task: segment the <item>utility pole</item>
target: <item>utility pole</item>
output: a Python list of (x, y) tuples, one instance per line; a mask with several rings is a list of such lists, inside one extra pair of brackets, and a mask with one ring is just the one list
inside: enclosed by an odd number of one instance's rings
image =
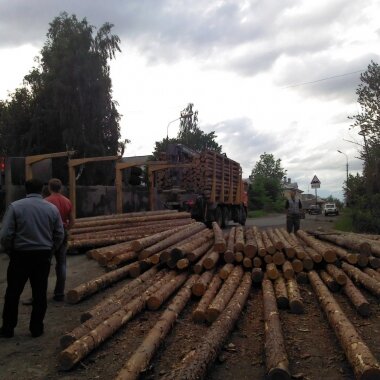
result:
[(348, 203), (348, 197), (347, 193), (348, 189), (348, 172), (349, 168), (348, 163), (348, 158), (347, 154), (339, 150), (337, 150), (337, 152), (342, 154), (345, 155), (346, 159), (346, 207)]

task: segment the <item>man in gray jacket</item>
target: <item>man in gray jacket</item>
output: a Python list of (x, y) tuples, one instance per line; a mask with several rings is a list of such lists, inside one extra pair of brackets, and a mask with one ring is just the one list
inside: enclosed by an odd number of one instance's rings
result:
[(1, 243), (9, 255), (10, 260), (7, 272), (7, 286), (3, 311), (3, 324), (0, 332), (1, 336), (9, 338), (13, 336), (18, 318), (18, 307), (20, 296), (28, 279), (31, 285), (32, 290), (33, 304), (29, 327), (32, 336), (37, 337), (43, 334), (44, 330), (43, 322), (47, 307), (47, 289), (50, 266), (53, 249), (57, 248), (63, 242), (64, 232), (59, 210), (53, 205), (43, 200), (41, 194), (43, 183), (37, 179), (32, 179), (25, 182), (26, 198), (11, 203), (4, 217), (0, 237)]

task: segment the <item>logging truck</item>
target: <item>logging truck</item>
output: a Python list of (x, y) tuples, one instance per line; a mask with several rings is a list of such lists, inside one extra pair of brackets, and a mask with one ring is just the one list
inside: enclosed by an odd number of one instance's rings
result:
[(223, 228), (230, 221), (244, 225), (247, 217), (247, 201), (245, 185), (242, 180), (242, 170), (240, 164), (230, 159), (226, 155), (209, 150), (205, 150), (199, 153), (192, 150), (180, 144), (170, 144), (166, 152), (163, 156), (164, 160), (160, 161), (149, 161), (147, 167), (150, 189), (150, 202), (151, 210), (166, 208), (190, 212), (194, 219), (210, 224), (214, 221)]

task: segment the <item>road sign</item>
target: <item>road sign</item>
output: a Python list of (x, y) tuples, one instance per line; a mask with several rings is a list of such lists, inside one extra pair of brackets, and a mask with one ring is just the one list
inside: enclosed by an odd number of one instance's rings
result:
[(321, 183), (317, 176), (315, 174), (311, 182), (311, 188), (320, 188)]

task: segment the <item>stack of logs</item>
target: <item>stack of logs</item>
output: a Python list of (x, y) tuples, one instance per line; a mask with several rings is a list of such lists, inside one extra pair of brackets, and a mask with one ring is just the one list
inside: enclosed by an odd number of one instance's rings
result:
[[(147, 368), (154, 354), (193, 295), (199, 300), (192, 311), (193, 322), (209, 324), (208, 332), (197, 345), (197, 350), (189, 352), (182, 361), (181, 365), (165, 375), (165, 379), (200, 379), (205, 377), (208, 366), (214, 361), (240, 315), (248, 297), (252, 284), (262, 287), (264, 307), (266, 364), (268, 379), (291, 379), (278, 308), (287, 309), (296, 314), (304, 313), (305, 309), (298, 284), (309, 281), (358, 379), (380, 378), (380, 365), (339, 306), (332, 293), (340, 290), (345, 294), (361, 316), (369, 316), (371, 306), (361, 291), (360, 286), (380, 299), (380, 241), (366, 237), (316, 232), (308, 233), (301, 230), (294, 234), (280, 228), (269, 228), (261, 231), (256, 227), (233, 227), (225, 234), (215, 222), (210, 230), (202, 224), (194, 222), (134, 240), (127, 244), (130, 263), (70, 290), (66, 297), (68, 302), (76, 303), (114, 283), (128, 277), (133, 278), (95, 307), (81, 315), (81, 324), (61, 338), (62, 351), (59, 356), (59, 362), (62, 369), (67, 371), (137, 315), (145, 310), (158, 310), (174, 295), (158, 321), (119, 373), (117, 380), (136, 379)], [(116, 245), (103, 248), (102, 255), (114, 254)]]
[[(241, 168), (239, 164), (223, 155), (209, 150), (205, 150), (198, 155), (193, 157), (191, 161), (192, 167), (179, 168), (157, 171), (155, 175), (155, 182), (157, 189), (162, 190), (171, 188), (174, 184), (172, 178), (180, 176), (181, 188), (189, 192), (196, 192), (202, 194), (208, 199), (211, 195), (212, 187), (215, 179), (215, 187), (216, 201), (223, 202), (229, 202), (230, 193), (232, 190), (232, 200), (236, 197), (238, 186), (241, 176)], [(173, 177), (173, 170), (177, 171)]]

